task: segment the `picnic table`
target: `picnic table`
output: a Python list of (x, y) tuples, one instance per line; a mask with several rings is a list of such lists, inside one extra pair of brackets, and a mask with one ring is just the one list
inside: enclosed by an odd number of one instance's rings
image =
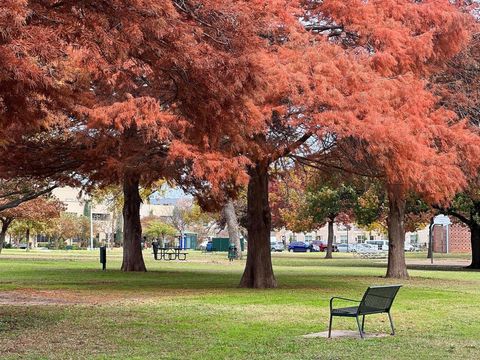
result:
[(172, 260), (177, 260), (184, 261), (187, 259), (187, 255), (188, 253), (184, 251), (184, 249), (178, 247), (176, 248), (169, 248), (166, 247), (162, 248), (158, 248), (158, 255), (157, 259), (160, 260), (165, 260), (169, 261)]

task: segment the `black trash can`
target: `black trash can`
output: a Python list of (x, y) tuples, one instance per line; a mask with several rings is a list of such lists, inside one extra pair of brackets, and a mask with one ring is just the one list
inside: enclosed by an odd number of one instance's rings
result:
[(102, 270), (105, 271), (106, 271), (106, 260), (107, 262), (106, 255), (106, 246), (101, 246), (100, 249), (100, 263), (102, 263)]

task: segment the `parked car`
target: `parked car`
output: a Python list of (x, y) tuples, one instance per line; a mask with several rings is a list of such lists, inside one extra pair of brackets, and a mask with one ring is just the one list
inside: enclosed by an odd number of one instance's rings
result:
[(284, 244), (281, 242), (271, 242), (271, 251), (274, 252), (281, 252), (285, 250)]
[(359, 244), (348, 244), (348, 252), (356, 252), (357, 246)]
[[(318, 246), (320, 251), (322, 252), (326, 251), (328, 245), (327, 242), (326, 242), (319, 240), (315, 240), (310, 243), (317, 246)], [(338, 248), (336, 244), (333, 244), (332, 247), (333, 252), (338, 252)]]
[(352, 244), (340, 243), (341, 244), (337, 244), (337, 251), (340, 252), (351, 252), (352, 250)]
[(288, 251), (299, 252), (306, 252), (310, 250), (310, 244), (304, 242), (298, 241), (294, 241), (296, 242), (291, 242), (288, 247)]
[(358, 243), (360, 244), (356, 244), (354, 252), (376, 252), (380, 251), (378, 248), (378, 246), (365, 243)]
[(389, 247), (389, 243), (388, 240), (370, 240), (366, 241), (366, 244), (377, 246), (378, 250), (387, 251), (388, 251)]
[(313, 252), (319, 252), (321, 251), (319, 246), (315, 244), (311, 243), (310, 242), (309, 248), (310, 246), (310, 251)]
[(419, 247), (415, 245), (409, 244), (405, 244), (404, 248), (406, 252), (407, 251), (412, 252), (416, 251), (420, 251), (420, 247)]

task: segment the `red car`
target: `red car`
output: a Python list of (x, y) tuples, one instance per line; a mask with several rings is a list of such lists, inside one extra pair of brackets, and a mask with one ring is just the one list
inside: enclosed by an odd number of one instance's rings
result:
[[(316, 241), (312, 241), (311, 244), (317, 245), (320, 249), (321, 253), (322, 252), (326, 251), (327, 247), (327, 242), (322, 241), (318, 240), (314, 240)], [(336, 245), (334, 244), (332, 244), (332, 248), (333, 252), (338, 252), (338, 249)]]

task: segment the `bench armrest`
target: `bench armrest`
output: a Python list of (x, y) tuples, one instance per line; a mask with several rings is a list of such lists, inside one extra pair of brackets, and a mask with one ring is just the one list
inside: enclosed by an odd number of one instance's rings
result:
[(359, 303), (362, 301), (356, 300), (340, 297), (332, 297), (330, 300), (330, 312), (333, 308), (333, 300), (336, 299), (347, 301)]

